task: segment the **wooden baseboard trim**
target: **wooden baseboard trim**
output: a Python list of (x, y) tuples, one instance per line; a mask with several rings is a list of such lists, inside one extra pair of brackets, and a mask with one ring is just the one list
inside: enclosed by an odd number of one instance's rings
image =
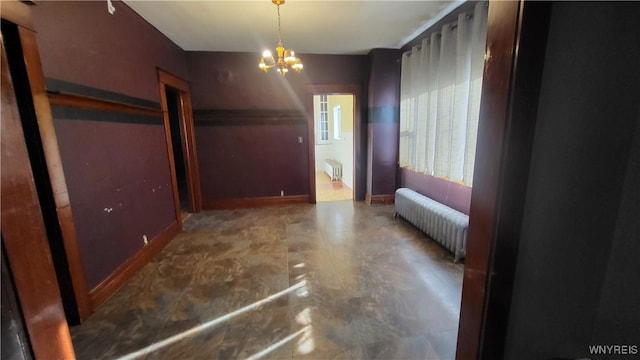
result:
[(266, 197), (244, 198), (228, 199), (214, 200), (204, 200), (202, 205), (203, 209), (210, 210), (229, 209), (262, 207), (267, 206), (309, 203), (309, 195), (293, 195), (291, 196), (280, 196)]
[(166, 246), (181, 230), (180, 224), (176, 221), (163, 230), (162, 232), (151, 240), (148, 245), (144, 247), (130, 258), (113, 272), (110, 276), (89, 292), (90, 300), (94, 311), (112, 295), (130, 278), (150, 261), (152, 257), (162, 251)]
[(367, 204), (372, 205), (381, 205), (394, 204), (395, 196), (394, 194), (378, 195), (374, 195), (366, 194), (365, 200)]

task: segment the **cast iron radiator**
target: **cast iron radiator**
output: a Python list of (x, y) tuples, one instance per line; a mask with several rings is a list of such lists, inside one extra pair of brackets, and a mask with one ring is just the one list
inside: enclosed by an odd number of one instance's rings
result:
[(342, 171), (342, 167), (340, 163), (334, 160), (330, 159), (325, 159), (324, 162), (324, 167), (325, 171), (332, 181), (341, 179)]
[(456, 262), (465, 257), (466, 251), (467, 232), (469, 221), (468, 215), (464, 214), (414, 191), (406, 188), (401, 188), (395, 191), (395, 216), (400, 216), (421, 230), (433, 239), (449, 250), (454, 254)]

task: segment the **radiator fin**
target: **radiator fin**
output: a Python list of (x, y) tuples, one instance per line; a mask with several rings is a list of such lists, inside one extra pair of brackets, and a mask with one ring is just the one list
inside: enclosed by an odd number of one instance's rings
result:
[(399, 188), (395, 194), (395, 210), (396, 214), (407, 220), (426, 234), (449, 250), (454, 253), (456, 262), (465, 257), (466, 253), (466, 244), (469, 219), (468, 215), (464, 214), (414, 191), (406, 188)]
[(337, 161), (330, 159), (325, 159), (324, 161), (324, 165), (325, 171), (332, 181), (339, 180), (341, 180), (342, 174), (342, 165)]

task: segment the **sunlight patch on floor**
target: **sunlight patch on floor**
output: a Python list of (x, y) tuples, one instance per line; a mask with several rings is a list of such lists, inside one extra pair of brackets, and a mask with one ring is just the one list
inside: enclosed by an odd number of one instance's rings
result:
[(316, 172), (316, 201), (319, 202), (348, 200), (353, 199), (353, 191), (340, 180), (335, 181), (331, 181), (330, 177), (325, 172)]

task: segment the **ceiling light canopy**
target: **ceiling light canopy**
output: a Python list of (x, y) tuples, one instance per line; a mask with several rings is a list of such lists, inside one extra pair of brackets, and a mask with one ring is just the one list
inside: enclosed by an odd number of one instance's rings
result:
[(278, 22), (278, 44), (276, 48), (276, 52), (277, 58), (274, 58), (273, 54), (268, 50), (264, 51), (258, 67), (265, 72), (267, 72), (274, 67), (284, 77), (289, 70), (289, 67), (298, 72), (302, 71), (303, 65), (300, 58), (296, 57), (295, 53), (293, 50), (285, 48), (282, 42), (281, 34), (280, 15), (280, 5), (284, 4), (286, 0), (271, 0), (277, 6)]

